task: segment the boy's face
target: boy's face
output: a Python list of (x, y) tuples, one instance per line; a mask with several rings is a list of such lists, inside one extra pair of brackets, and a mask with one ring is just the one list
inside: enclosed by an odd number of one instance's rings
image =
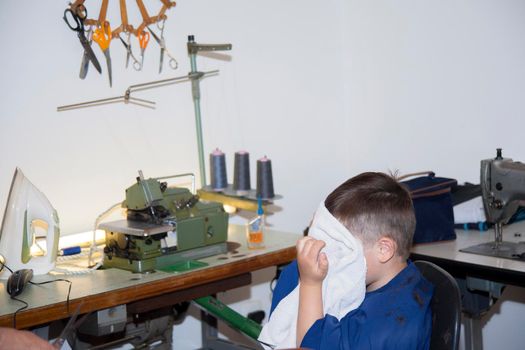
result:
[(407, 265), (396, 253), (397, 249), (396, 243), (392, 239), (387, 236), (383, 236), (374, 242), (364, 242), (363, 249), (367, 267), (366, 278), (366, 284), (368, 292), (378, 289), (390, 281), (401, 270)]

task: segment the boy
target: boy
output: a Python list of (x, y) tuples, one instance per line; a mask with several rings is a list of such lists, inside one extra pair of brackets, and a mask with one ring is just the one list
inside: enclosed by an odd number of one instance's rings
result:
[(293, 263), (283, 271), (275, 290), (272, 311), (278, 302), (295, 288), (300, 277), (299, 292), (299, 304), (297, 324), (297, 346), (316, 349), (428, 349), (432, 324), (430, 306), (433, 288), (421, 275), (415, 266), (408, 259), (410, 246), (415, 228), (415, 218), (410, 196), (406, 189), (391, 177), (381, 173), (363, 173), (347, 181), (334, 190), (325, 201), (325, 208), (356, 237), (361, 241), (367, 266), (365, 299), (359, 307), (351, 311), (339, 320), (333, 316), (323, 312), (322, 283), (329, 269), (327, 256), (321, 250), (326, 243), (309, 237), (302, 238), (297, 245), (297, 264)]

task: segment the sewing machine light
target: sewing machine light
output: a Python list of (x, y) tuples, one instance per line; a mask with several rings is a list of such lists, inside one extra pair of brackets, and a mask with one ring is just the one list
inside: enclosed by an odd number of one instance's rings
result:
[(228, 214), (232, 214), (236, 213), (237, 209), (236, 207), (231, 205), (225, 204), (223, 204), (224, 209)]

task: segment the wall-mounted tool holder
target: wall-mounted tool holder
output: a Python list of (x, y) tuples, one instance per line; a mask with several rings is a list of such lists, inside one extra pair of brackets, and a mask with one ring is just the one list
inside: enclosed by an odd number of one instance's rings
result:
[[(91, 46), (93, 40), (97, 43), (105, 56), (110, 86), (112, 85), (112, 70), (110, 52), (111, 41), (117, 38), (121, 41), (126, 51), (126, 69), (129, 65), (130, 59), (133, 59), (133, 67), (137, 70), (142, 70), (145, 50), (149, 41), (150, 33), (160, 47), (159, 74), (162, 71), (164, 56), (168, 56), (169, 66), (173, 69), (178, 68), (178, 63), (174, 56), (167, 48), (164, 36), (165, 21), (167, 20), (166, 11), (176, 5), (175, 1), (159, 0), (163, 5), (155, 16), (150, 15), (142, 0), (134, 0), (142, 18), (142, 22), (135, 26), (129, 23), (127, 0), (119, 0), (121, 23), (117, 26), (115, 22), (111, 23), (107, 20), (108, 0), (102, 0), (98, 18), (89, 18), (85, 0), (76, 0), (64, 11), (64, 19), (70, 28), (77, 32), (84, 49), (79, 76), (82, 80), (86, 77), (90, 60), (94, 64), (97, 71), (101, 72), (100, 66), (93, 54)], [(140, 59), (133, 53), (131, 39), (132, 35), (137, 38), (140, 48)], [(156, 24), (157, 29), (153, 30), (150, 26)]]

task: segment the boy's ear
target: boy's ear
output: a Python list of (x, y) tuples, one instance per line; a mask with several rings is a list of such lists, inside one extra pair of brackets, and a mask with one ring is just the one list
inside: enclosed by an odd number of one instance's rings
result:
[(397, 246), (395, 241), (387, 236), (382, 236), (376, 243), (378, 251), (378, 256), (379, 260), (382, 264), (387, 262), (395, 256), (397, 250)]

